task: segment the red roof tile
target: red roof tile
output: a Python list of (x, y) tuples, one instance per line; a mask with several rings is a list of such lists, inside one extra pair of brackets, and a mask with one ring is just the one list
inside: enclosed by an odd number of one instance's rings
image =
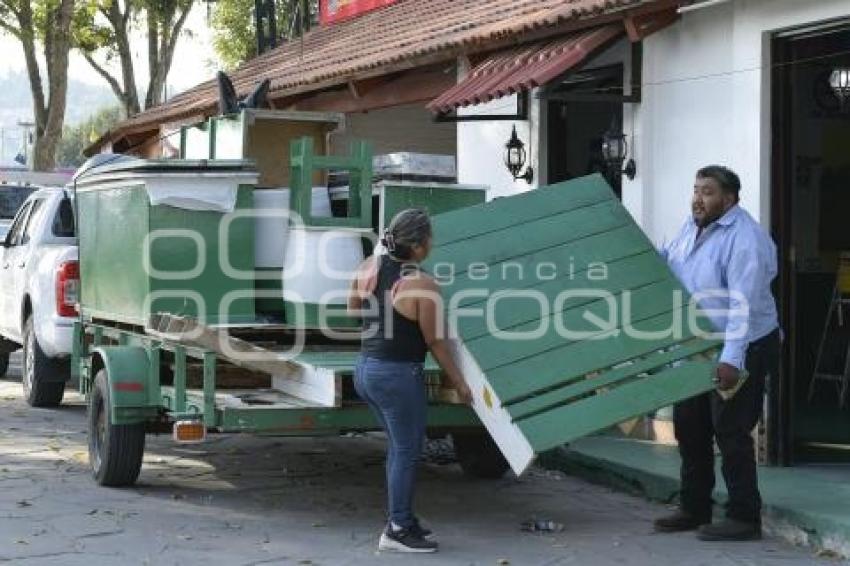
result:
[[(265, 78), (272, 78), (271, 98), (323, 88), (359, 77), (381, 74), (382, 68), (391, 73), (394, 64), (403, 63), (413, 68), (425, 61), (451, 60), (459, 49), (474, 50), (498, 40), (520, 40), (523, 34), (569, 21), (591, 19), (624, 9), (655, 3), (670, 4), (670, 0), (401, 0), (396, 3), (338, 24), (318, 27), (300, 39), (283, 45), (245, 63), (231, 75), (239, 95), (246, 94)], [(122, 123), (104, 139), (116, 139), (117, 134), (144, 130), (169, 121), (182, 119), (202, 113), (210, 113), (217, 103), (217, 88), (214, 81), (207, 81), (173, 98), (161, 106), (146, 111)]]
[(431, 111), (448, 113), (459, 107), (484, 103), (511, 94), (541, 86), (585, 61), (589, 56), (611, 41), (626, 34), (622, 24), (609, 24), (596, 28), (575, 32), (566, 36), (495, 53), (476, 66), (465, 79), (430, 103), (428, 107)]

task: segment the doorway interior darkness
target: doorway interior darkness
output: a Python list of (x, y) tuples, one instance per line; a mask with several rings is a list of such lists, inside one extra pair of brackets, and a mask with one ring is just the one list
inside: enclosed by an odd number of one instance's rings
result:
[[(773, 38), (772, 99), (772, 230), (780, 249), (780, 274), (777, 287), (781, 320), (786, 336), (783, 351), (783, 374), (778, 386), (781, 431), (779, 458), (782, 463), (821, 461), (850, 461), (850, 406), (841, 407), (836, 384), (817, 381), (811, 400), (809, 393), (833, 291), (841, 252), (850, 249), (850, 100), (842, 105), (832, 91), (829, 78), (834, 69), (850, 68), (850, 23)], [(843, 328), (832, 327), (824, 342), (821, 370), (842, 374), (850, 338), (850, 319), (848, 315)]]
[(603, 135), (613, 125), (620, 133), (623, 122), (623, 102), (593, 100), (594, 95), (600, 98), (623, 94), (623, 66), (620, 64), (581, 72), (572, 76), (561, 85), (549, 92), (555, 95), (566, 93), (578, 95), (587, 95), (589, 99), (579, 101), (547, 100), (547, 131), (548, 161), (547, 182), (551, 184), (598, 172), (603, 174), (619, 198), (621, 194), (621, 173), (608, 166), (603, 159), (601, 151)]

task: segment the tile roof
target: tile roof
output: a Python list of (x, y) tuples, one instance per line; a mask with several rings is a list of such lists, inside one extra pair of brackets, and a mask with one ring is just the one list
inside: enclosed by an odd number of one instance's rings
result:
[(583, 62), (599, 49), (626, 33), (623, 24), (614, 23), (594, 28), (580, 30), (564, 36), (498, 52), (491, 55), (475, 67), (466, 78), (428, 104), (428, 108), (434, 112), (448, 113), (456, 108), (488, 102), (494, 99), (544, 85)]
[[(670, 4), (672, 0), (401, 0), (396, 3), (338, 24), (315, 28), (299, 40), (287, 43), (245, 63), (231, 74), (235, 88), (241, 96), (267, 77), (272, 79), (271, 98), (324, 88), (356, 78), (377, 75), (399, 70), (398, 65), (403, 64), (410, 68), (429, 62), (452, 59), (459, 49), (474, 51), (494, 41), (520, 39), (523, 34), (572, 21), (590, 20), (622, 10), (648, 4)], [(131, 118), (103, 137), (115, 139), (116, 134), (152, 129), (159, 124), (211, 112), (218, 100), (216, 82), (207, 81), (176, 96), (164, 104)]]

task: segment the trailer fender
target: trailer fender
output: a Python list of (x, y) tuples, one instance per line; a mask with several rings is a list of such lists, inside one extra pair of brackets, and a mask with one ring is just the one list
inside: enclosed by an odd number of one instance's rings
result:
[(91, 361), (91, 375), (93, 379), (102, 368), (106, 370), (110, 393), (110, 418), (112, 424), (119, 425), (143, 422), (156, 414), (159, 406), (152, 401), (154, 396), (150, 379), (150, 358), (146, 348), (134, 346), (105, 346), (93, 349)]

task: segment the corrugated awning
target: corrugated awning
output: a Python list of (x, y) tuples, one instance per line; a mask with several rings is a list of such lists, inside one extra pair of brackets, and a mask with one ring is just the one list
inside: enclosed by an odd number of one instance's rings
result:
[(448, 113), (458, 108), (488, 102), (498, 98), (544, 85), (585, 61), (597, 51), (626, 32), (621, 22), (578, 32), (555, 39), (495, 53), (476, 66), (463, 80), (430, 103), (428, 109), (436, 113)]

